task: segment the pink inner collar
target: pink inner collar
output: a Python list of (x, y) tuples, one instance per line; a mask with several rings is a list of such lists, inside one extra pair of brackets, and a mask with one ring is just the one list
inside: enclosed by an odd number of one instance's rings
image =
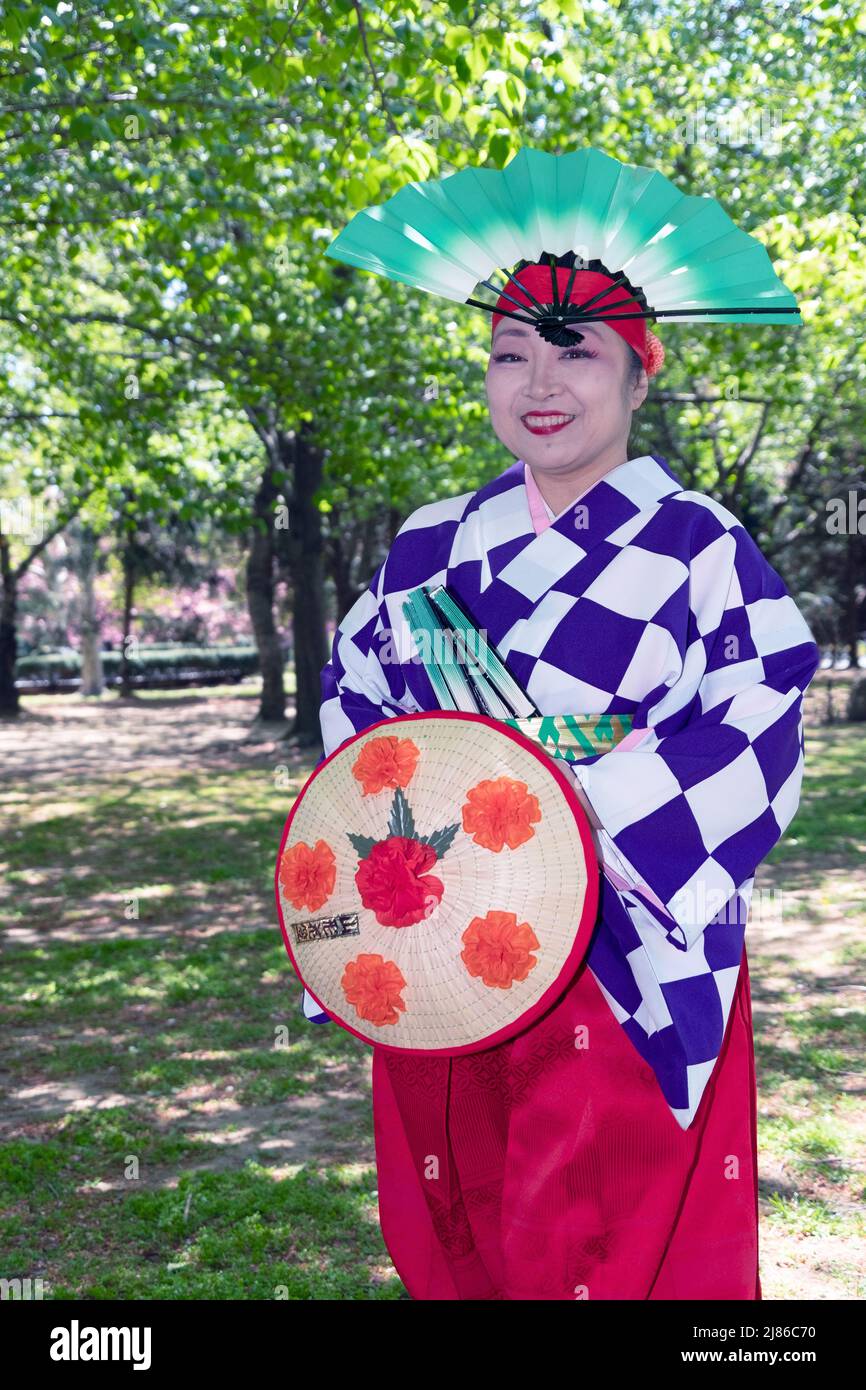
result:
[(554, 518), (554, 514), (551, 508), (547, 504), (540, 491), (528, 464), (524, 462), (524, 469), (525, 481), (530, 513), (536, 534), (539, 534), (549, 526)]

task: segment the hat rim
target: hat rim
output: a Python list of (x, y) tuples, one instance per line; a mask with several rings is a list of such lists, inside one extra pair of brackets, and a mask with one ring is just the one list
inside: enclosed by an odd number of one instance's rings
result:
[[(614, 324), (610, 325), (641, 359), (644, 368), (650, 378), (658, 374), (664, 365), (665, 357), (664, 345), (655, 333), (650, 329), (648, 321), (644, 320), (644, 329), (645, 343), (642, 350), (635, 346)], [(549, 268), (544, 261), (533, 261), (524, 265), (514, 278), (516, 287), (527, 289), (519, 277), (525, 272), (538, 270), (546, 272)], [(498, 305), (505, 302), (501, 295), (491, 313), (491, 347), (498, 322), (504, 316)], [(592, 270), (590, 274), (609, 281), (611, 290), (617, 288), (617, 283), (612, 273), (605, 270)], [(564, 278), (567, 267), (557, 265), (557, 277), (562, 270)]]
[[(522, 733), (489, 716), (469, 712), (437, 709), (432, 711), (415, 711), (377, 721), (345, 740), (313, 769), (297, 796), (287, 818), (279, 846), (274, 876), (274, 888), (279, 921), (284, 944), (298, 979), (322, 1011), (333, 1021), (369, 1046), (408, 1056), (458, 1056), (492, 1048), (524, 1031), (564, 993), (585, 960), (597, 916), (600, 897), (599, 866), (589, 821), (571, 781), (553, 759)], [(296, 814), (309, 787), (333, 758), (376, 729), (387, 728), (391, 733), (408, 722), (432, 718), (440, 721), (444, 718), (475, 722), (490, 726), (522, 746), (558, 781), (575, 820), (585, 859), (587, 881), (581, 916), (576, 927), (572, 946), (555, 978), (539, 998), (521, 1014), (492, 1033), (467, 1043), (437, 1048), (409, 1047), (374, 1039), (359, 1031), (330, 1005), (323, 1002), (304, 979), (286, 927), (280, 896), (279, 871), (284, 849)]]

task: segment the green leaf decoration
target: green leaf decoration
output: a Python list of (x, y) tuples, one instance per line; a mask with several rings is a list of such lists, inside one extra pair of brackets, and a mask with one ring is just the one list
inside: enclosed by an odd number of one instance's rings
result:
[(354, 834), (347, 832), (349, 838), (359, 857), (363, 859), (367, 857), (378, 842), (376, 839), (358, 834)]
[(395, 792), (389, 819), (389, 831), (391, 835), (401, 836), (409, 838), (415, 838), (415, 829), (413, 815), (402, 789), (398, 787)]
[(456, 832), (460, 828), (459, 823), (454, 823), (440, 830), (433, 832), (428, 836), (423, 837), (423, 842), (429, 844), (435, 851), (437, 858), (441, 859), (452, 843)]

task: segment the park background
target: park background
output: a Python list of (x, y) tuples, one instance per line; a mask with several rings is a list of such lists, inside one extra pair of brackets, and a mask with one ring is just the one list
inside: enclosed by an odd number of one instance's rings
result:
[(747, 931), (758, 1059), (762, 1277), (765, 1298), (862, 1298), (864, 1161), (862, 1092), (866, 710), (866, 350), (862, 328), (866, 296), (866, 7), (861, 3), (461, 3), (341, 0), (61, 3), (0, 9), (0, 804), (0, 912), (3, 924), (0, 1276), (41, 1281), (45, 1298), (406, 1298), (378, 1232), (367, 1048), (340, 1029), (305, 1024), (276, 920), (272, 872), (286, 813), (319, 755), (319, 678), (337, 622), (362, 592), (405, 516), (423, 502), (473, 489), (511, 463), (489, 427), (483, 385), (489, 317), (328, 260), (323, 251), (351, 215), (404, 185), (479, 164), (501, 169), (524, 144), (559, 154), (589, 145), (712, 197), (763, 244), (802, 308), (803, 327), (662, 323), (667, 363), (635, 418), (630, 454), (659, 453), (681, 479), (732, 508), (788, 583), (825, 655), (807, 702), (807, 768), (801, 812), (758, 876), (758, 911)]

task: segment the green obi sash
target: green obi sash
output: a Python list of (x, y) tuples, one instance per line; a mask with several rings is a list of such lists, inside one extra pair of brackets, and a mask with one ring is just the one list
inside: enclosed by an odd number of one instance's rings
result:
[(571, 762), (610, 751), (632, 730), (632, 720), (630, 715), (559, 714), (502, 719), (504, 724), (515, 728), (534, 741), (551, 757)]
[(484, 714), (520, 731), (552, 758), (573, 762), (612, 750), (632, 729), (630, 715), (604, 714), (570, 714), (542, 715), (508, 670), (498, 653), (489, 645), (455, 595), (443, 585), (420, 586), (408, 594), (402, 609), (441, 708)]

